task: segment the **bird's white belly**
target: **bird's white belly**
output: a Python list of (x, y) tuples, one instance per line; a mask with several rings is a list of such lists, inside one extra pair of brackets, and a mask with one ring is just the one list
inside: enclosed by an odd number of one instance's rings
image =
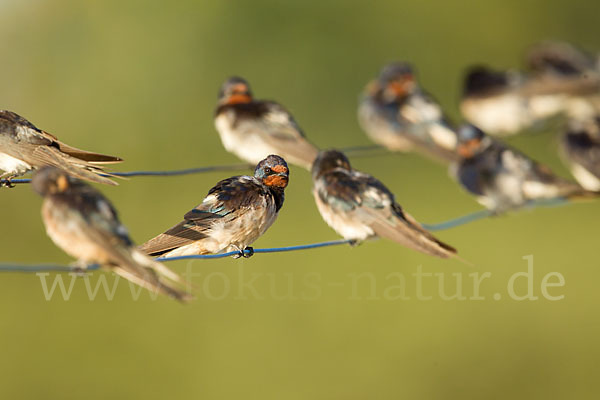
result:
[(571, 171), (573, 175), (580, 185), (587, 190), (594, 191), (600, 191), (600, 179), (591, 173), (579, 164), (573, 163), (571, 165)]
[(333, 210), (329, 206), (324, 203), (316, 192), (314, 192), (315, 201), (318, 209), (324, 221), (340, 235), (345, 239), (364, 240), (374, 235), (374, 231), (370, 227), (363, 223), (355, 220), (345, 212), (341, 211), (338, 212)]
[(501, 95), (503, 96), (494, 97), (487, 99), (465, 100), (461, 106), (461, 110), (467, 119), (476, 126), (485, 131), (494, 134), (510, 134), (517, 133), (525, 127), (531, 125), (532, 121), (524, 101), (520, 96), (514, 95)]
[(539, 119), (547, 118), (556, 114), (564, 110), (566, 106), (566, 99), (564, 95), (541, 95), (530, 98), (529, 103), (529, 107), (534, 118)]
[(232, 128), (230, 118), (226, 115), (221, 115), (215, 119), (215, 125), (224, 146), (226, 150), (234, 154), (243, 160), (252, 164), (256, 164), (271, 154), (277, 154), (277, 151), (270, 145), (258, 134), (254, 132), (246, 130), (237, 130)]
[(32, 169), (32, 166), (23, 161), (8, 155), (0, 152), (0, 169), (8, 173), (16, 175), (21, 175)]

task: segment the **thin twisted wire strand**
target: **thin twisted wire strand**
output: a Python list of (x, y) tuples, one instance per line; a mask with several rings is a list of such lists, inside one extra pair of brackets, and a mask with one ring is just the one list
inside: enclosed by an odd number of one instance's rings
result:
[[(82, 268), (51, 264), (43, 265), (26, 265), (0, 264), (0, 272), (23, 272), (27, 273), (48, 272), (75, 272), (82, 271)], [(335, 240), (303, 245), (281, 247), (279, 248), (270, 248), (254, 249), (253, 253), (270, 253), (296, 251), (326, 247), (347, 244), (353, 242), (349, 240)], [(242, 255), (240, 251), (225, 252), (227, 253), (202, 255), (184, 256), (164, 258), (157, 258), (156, 260), (162, 262), (167, 262), (180, 260), (203, 259), (215, 259), (233, 256)], [(95, 270), (101, 268), (96, 263), (85, 268), (86, 271)], [(245, 249), (242, 254), (249, 255), (253, 252)]]
[[(431, 224), (421, 224), (422, 227), (430, 231), (441, 231), (468, 224), (472, 222), (499, 215), (501, 215), (491, 210), (481, 210), (439, 223)], [(533, 209), (539, 207), (553, 207), (562, 206), (568, 204), (569, 200), (565, 198), (559, 197), (560, 198), (543, 199), (531, 201), (516, 210), (519, 211), (529, 209)]]
[[(496, 215), (493, 211), (487, 210), (481, 210), (476, 212), (464, 215), (450, 220), (435, 224), (421, 224), (426, 229), (432, 231), (439, 231), (453, 228)], [(44, 265), (26, 265), (0, 264), (0, 272), (21, 272), (25, 273), (40, 272), (74, 272), (81, 271), (81, 268), (50, 264)], [(253, 253), (273, 253), (305, 250), (346, 244), (350, 244), (354, 241), (341, 239), (339, 240), (329, 241), (303, 245), (290, 246), (275, 248), (270, 248), (254, 249)], [(156, 258), (157, 261), (165, 262), (183, 260), (206, 259), (216, 259), (234, 256), (248, 255), (253, 252), (245, 249), (243, 252), (233, 251), (219, 254), (199, 255), (183, 256), (163, 258)], [(535, 208), (540, 206), (551, 207), (566, 205), (570, 202), (564, 198), (555, 198), (542, 200), (532, 201), (522, 208), (525, 209)], [(87, 271), (99, 269), (99, 265), (94, 264), (87, 267)]]
[[(155, 176), (165, 177), (187, 175), (212, 172), (225, 171), (236, 171), (252, 169), (255, 167), (253, 165), (239, 163), (241, 164), (232, 164), (190, 168), (177, 170), (155, 171), (146, 170), (123, 172), (111, 172), (111, 175), (122, 177)], [(353, 157), (367, 157), (388, 154), (393, 154), (386, 149), (377, 145), (367, 145), (363, 146), (353, 146), (340, 149)], [(10, 184), (26, 184), (31, 182), (31, 178), (10, 179)], [(8, 179), (0, 179), (0, 185), (5, 185), (9, 183)], [(102, 176), (109, 177), (109, 175), (102, 174)]]

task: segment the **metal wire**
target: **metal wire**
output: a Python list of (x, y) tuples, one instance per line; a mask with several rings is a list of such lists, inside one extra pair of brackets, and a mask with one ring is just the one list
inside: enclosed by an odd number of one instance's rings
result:
[[(444, 222), (433, 224), (421, 224), (422, 227), (430, 231), (439, 231), (449, 229), (470, 223), (479, 220), (499, 215), (499, 213), (491, 210), (481, 210), (458, 217)], [(532, 209), (538, 207), (550, 207), (561, 206), (570, 203), (568, 199), (560, 197), (561, 198), (542, 199), (530, 201), (523, 206), (514, 210)]]
[[(0, 264), (0, 272), (19, 272), (26, 273), (49, 272), (75, 272), (95, 270), (100, 269), (99, 265), (95, 264), (82, 268), (48, 264), (39, 265)], [(270, 253), (296, 251), (353, 243), (349, 240), (336, 240), (303, 245), (291, 246), (276, 248), (270, 248), (254, 249), (253, 253)], [(233, 251), (219, 254), (197, 255), (163, 258), (157, 258), (156, 261), (165, 262), (181, 260), (200, 259), (212, 259), (223, 258), (231, 256), (242, 256), (242, 253), (238, 251)], [(243, 252), (244, 255), (251, 255), (252, 251), (245, 249)]]
[[(200, 167), (166, 171), (150, 171), (146, 170), (123, 172), (111, 172), (111, 175), (122, 177), (155, 176), (161, 176), (165, 177), (186, 175), (220, 171), (229, 171), (252, 170), (254, 167), (248, 164), (241, 164), (218, 165), (214, 166)], [(378, 155), (382, 154), (391, 153), (383, 147), (375, 145), (369, 145), (367, 146), (357, 146), (342, 148), (341, 150), (353, 157), (365, 157)], [(20, 178), (10, 180), (4, 179), (0, 179), (0, 187), (10, 184), (26, 184), (31, 182), (31, 178)], [(110, 177), (108, 174), (101, 174), (101, 176)]]
[[(251, 169), (252, 167), (248, 164), (233, 164), (229, 165), (213, 166), (191, 168), (178, 170), (164, 171), (145, 171), (115, 172), (111, 172), (111, 175), (123, 177), (152, 176), (177, 176), (184, 175), (220, 171), (234, 171)], [(9, 181), (5, 179), (0, 180), (0, 185), (13, 184), (19, 184), (30, 183), (32, 179), (26, 178), (22, 179), (13, 179)], [(110, 177), (110, 175), (105, 174), (101, 174), (101, 176)]]

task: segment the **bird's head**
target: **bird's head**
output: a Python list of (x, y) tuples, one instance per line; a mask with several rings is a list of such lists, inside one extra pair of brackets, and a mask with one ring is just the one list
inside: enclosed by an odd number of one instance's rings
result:
[(289, 170), (286, 162), (282, 157), (275, 155), (269, 155), (268, 157), (259, 162), (255, 169), (254, 176), (263, 182), (266, 186), (284, 189), (288, 185), (289, 177)]
[(403, 62), (395, 62), (386, 65), (381, 71), (378, 80), (378, 84), (381, 88), (383, 97), (387, 102), (397, 101), (414, 92), (417, 88), (417, 84), (414, 71), (410, 64)]
[(70, 189), (73, 185), (77, 184), (77, 181), (62, 170), (54, 167), (43, 167), (35, 172), (32, 179), (32, 187), (37, 193), (43, 196), (53, 194), (62, 193)]
[(464, 158), (471, 158), (480, 152), (484, 148), (490, 140), (488, 136), (481, 130), (473, 125), (465, 124), (458, 129), (458, 140), (457, 151), (460, 156)]
[(485, 66), (479, 65), (468, 68), (465, 74), (463, 89), (463, 96), (485, 94), (496, 91), (499, 91), (505, 88), (509, 83), (509, 77), (506, 73), (499, 71), (495, 71)]
[(313, 179), (318, 179), (321, 175), (337, 168), (339, 168), (350, 171), (351, 167), (350, 163), (347, 157), (341, 152), (337, 150), (331, 150), (321, 151), (318, 155), (314, 162), (312, 166), (312, 173)]
[(237, 77), (231, 77), (224, 82), (220, 89), (218, 97), (219, 99), (219, 104), (226, 105), (244, 103), (250, 103), (253, 99), (249, 84), (243, 78)]

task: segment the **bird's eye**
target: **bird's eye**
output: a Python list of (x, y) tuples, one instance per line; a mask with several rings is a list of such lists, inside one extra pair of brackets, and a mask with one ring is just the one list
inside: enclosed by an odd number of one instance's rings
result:
[(272, 173), (272, 169), (269, 167), (265, 167), (264, 171), (266, 175), (268, 175)]

